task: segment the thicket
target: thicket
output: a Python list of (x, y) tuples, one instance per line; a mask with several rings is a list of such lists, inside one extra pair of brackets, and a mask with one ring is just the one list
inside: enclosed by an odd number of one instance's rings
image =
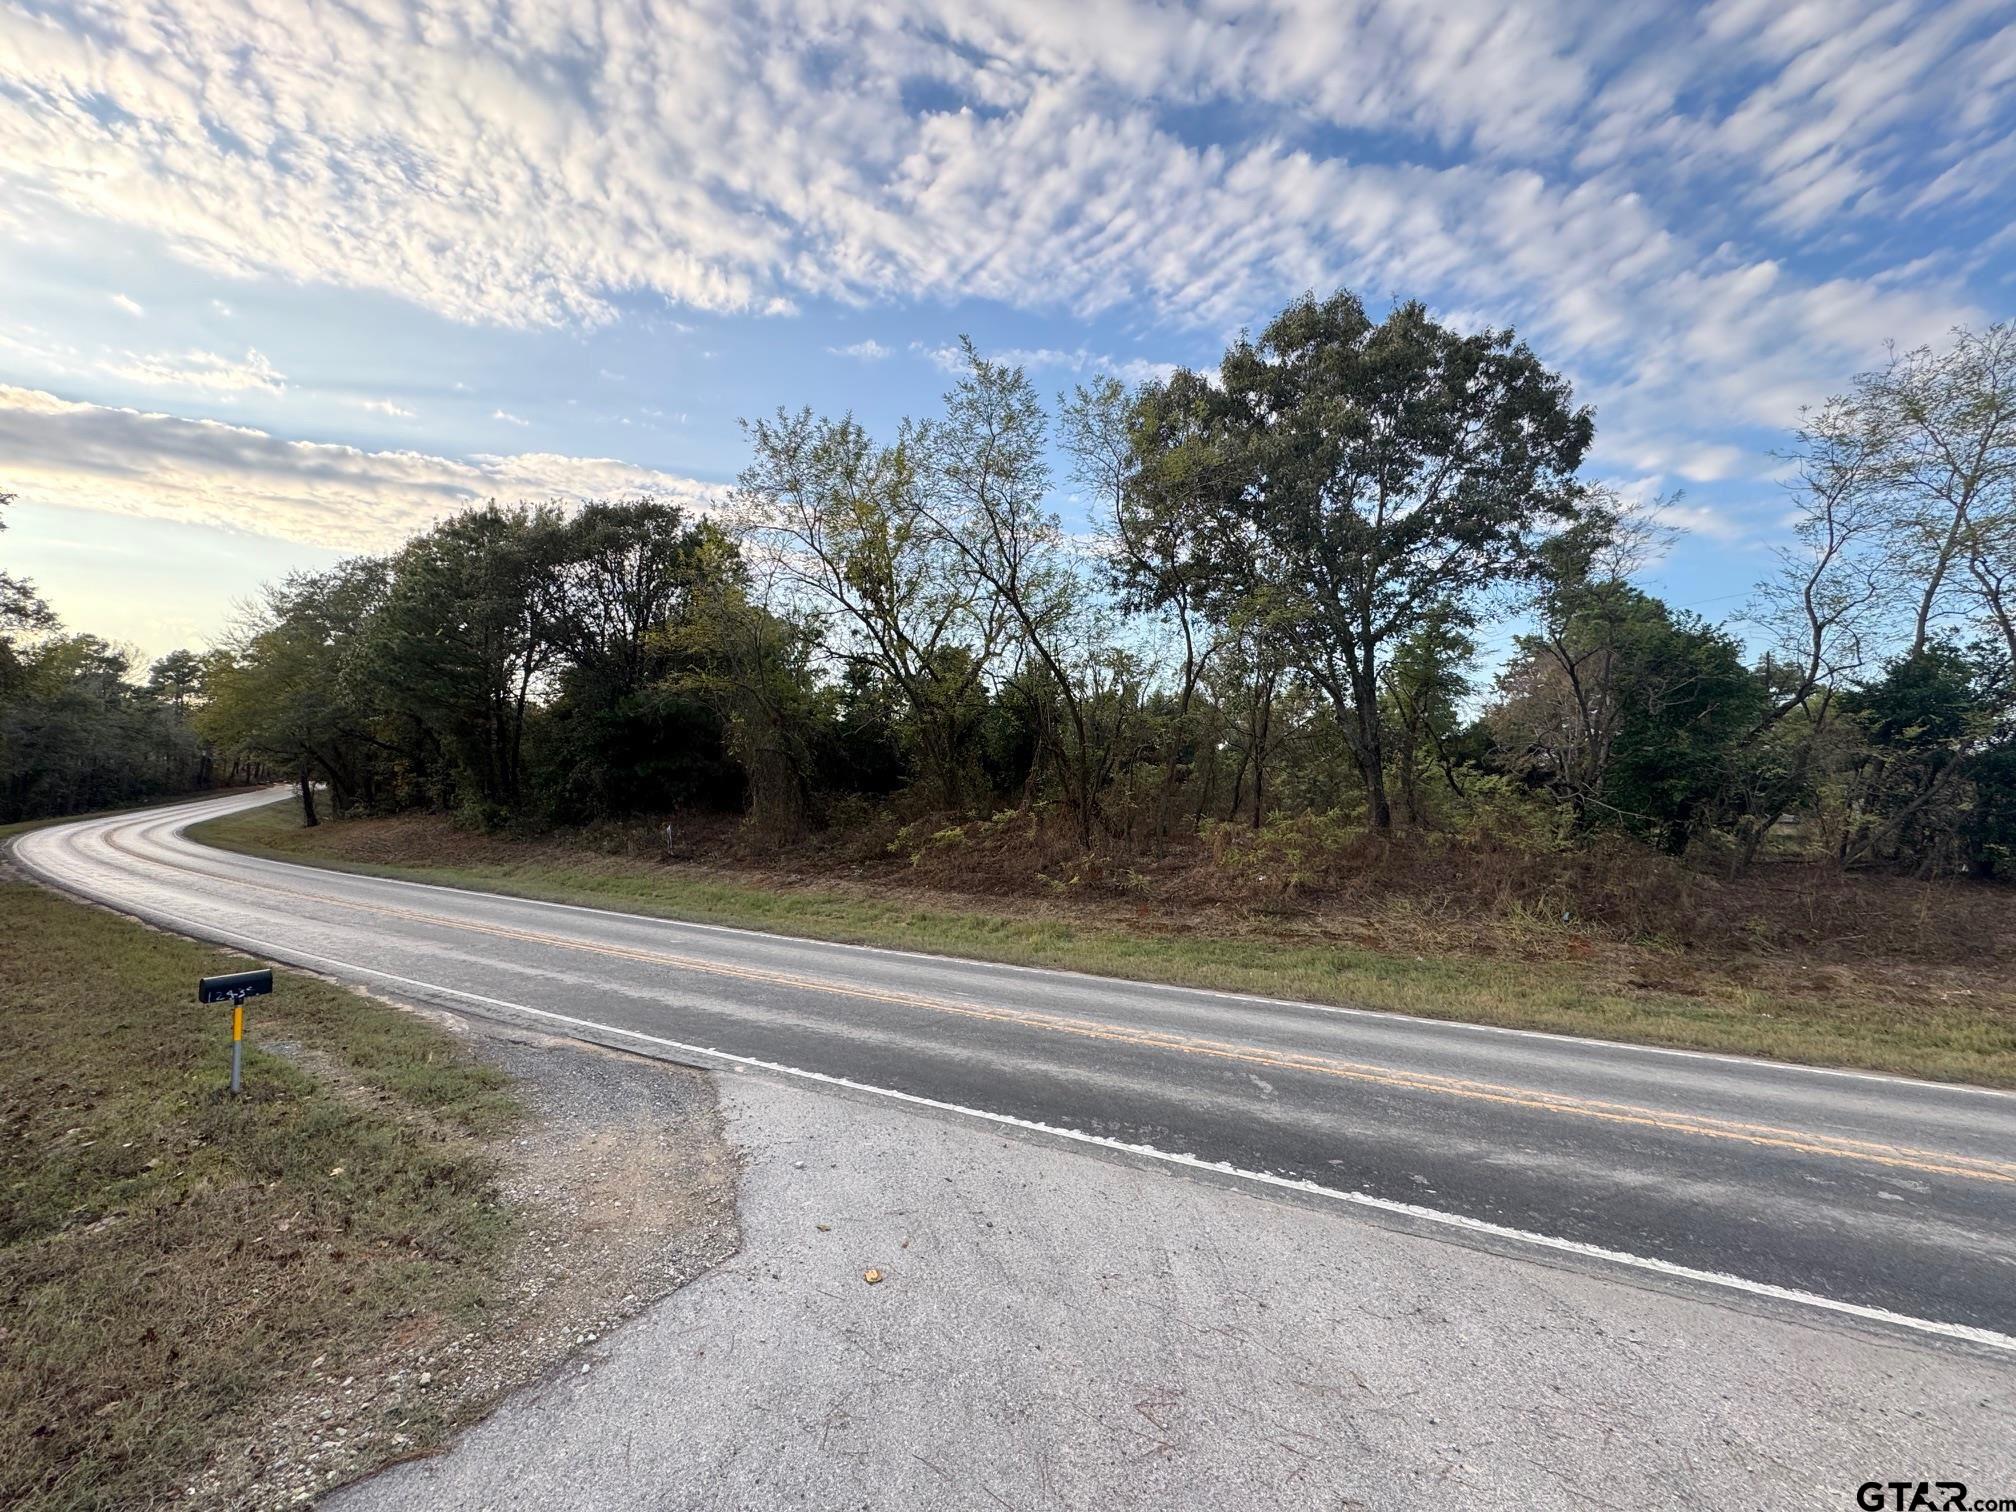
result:
[[(974, 350), (939, 410), (877, 438), (851, 417), (784, 411), (747, 425), (751, 458), (722, 517), (695, 520), (654, 499), (469, 510), (383, 556), (286, 579), (216, 653), (175, 662), (174, 739), (297, 776), (311, 821), (318, 782), (339, 814), (430, 807), (484, 826), (538, 827), (684, 810), (737, 810), (767, 843), (878, 826), (973, 844), (1007, 832), (1119, 871), (1179, 851), (1304, 858), (1307, 868), (1424, 845), (1559, 855), (1657, 852), (1734, 877), (1768, 853), (1919, 875), (2000, 876), (2016, 864), (2016, 335), (2006, 325), (1899, 356), (1811, 414), (1789, 443), (1791, 535), (1735, 633), (1659, 600), (1641, 581), (1665, 541), (1658, 506), (1632, 507), (1585, 475), (1594, 416), (1511, 331), (1456, 332), (1409, 303), (1376, 320), (1346, 293), (1299, 300), (1207, 374), (1184, 371), (1135, 389), (1104, 379), (1046, 406), (1024, 373)], [(0, 747), (15, 807), (81, 779), (17, 732), (62, 688), (80, 697), (79, 649), (16, 608), (0, 663)], [(151, 773), (183, 749), (146, 721), (170, 699), (103, 667), (132, 731), (155, 730)], [(1481, 629), (1517, 625), (1515, 649), (1487, 682), (1477, 668)], [(1064, 503), (1095, 521), (1089, 537), (1059, 519)]]

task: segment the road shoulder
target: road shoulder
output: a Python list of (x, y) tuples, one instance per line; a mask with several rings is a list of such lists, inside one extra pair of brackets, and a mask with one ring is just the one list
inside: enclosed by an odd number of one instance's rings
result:
[(730, 1136), (745, 1149), (741, 1254), (591, 1347), (594, 1369), (518, 1394), (442, 1458), (402, 1466), (331, 1501), (345, 1512), (481, 1507), (682, 1508), (771, 1505), (1213, 1507), (1845, 1504), (1864, 1480), (1902, 1475), (1965, 1480), (1980, 1493), (2016, 1488), (2016, 1448), (2007, 1435), (2016, 1370), (1996, 1361), (1765, 1315), (1392, 1231), (1358, 1220), (750, 1075), (720, 1077)]

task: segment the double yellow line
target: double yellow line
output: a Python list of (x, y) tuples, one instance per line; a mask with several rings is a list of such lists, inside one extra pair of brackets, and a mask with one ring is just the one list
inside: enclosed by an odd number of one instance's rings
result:
[[(1320, 1055), (1274, 1050), (1147, 1029), (867, 986), (789, 972), (735, 965), (677, 953), (595, 942), (563, 934), (492, 924), (391, 905), (350, 901), (276, 884), (258, 883), (259, 894), (291, 896), (313, 904), (548, 947), (634, 961), (717, 977), (912, 1008), (924, 1011), (1278, 1071), (1301, 1072), (1418, 1093), (1450, 1097), (1942, 1176), (2016, 1185), (2016, 1163), (1692, 1114), (1423, 1072), (1412, 1072)], [(254, 886), (198, 868), (132, 851), (107, 832), (107, 845), (144, 865), (161, 866), (233, 885)]]

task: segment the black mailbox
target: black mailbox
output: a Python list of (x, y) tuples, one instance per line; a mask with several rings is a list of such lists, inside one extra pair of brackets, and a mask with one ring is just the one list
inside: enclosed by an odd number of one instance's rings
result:
[(271, 969), (257, 970), (203, 978), (199, 982), (199, 1002), (206, 1003), (235, 1000), (245, 997), (271, 994), (273, 987), (273, 974)]

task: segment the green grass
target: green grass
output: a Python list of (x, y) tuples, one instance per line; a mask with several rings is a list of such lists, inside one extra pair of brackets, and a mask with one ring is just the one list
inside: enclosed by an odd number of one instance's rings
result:
[[(249, 965), (237, 955), (159, 933), (24, 883), (0, 883), (0, 1105), (0, 1318), (0, 1505), (95, 1509), (144, 1506), (176, 1495), (214, 1455), (256, 1447), (261, 1409), (306, 1388), (311, 1361), (337, 1370), (386, 1350), (398, 1329), (473, 1326), (491, 1300), (516, 1222), (494, 1190), (495, 1167), (483, 1141), (514, 1123), (519, 1110), (502, 1075), (472, 1061), (426, 1020), (311, 978), (278, 973), (274, 995), (250, 1002), (244, 1095), (228, 1095), (228, 1009), (194, 1003), (196, 977)], [(297, 1046), (293, 1059), (263, 1047)]]
[(1632, 986), (1630, 967), (1615, 961), (1532, 961), (1451, 953), (1412, 955), (1311, 940), (1261, 939), (1203, 932), (1157, 933), (1092, 922), (926, 906), (815, 887), (765, 888), (685, 872), (661, 863), (456, 835), (453, 866), (358, 860), (343, 854), (347, 837), (363, 824), (329, 824), (305, 830), (292, 810), (280, 804), (197, 825), (193, 837), (227, 849), (345, 870), (825, 939), (1385, 1010), (1414, 1015), (2016, 1087), (2016, 1010), (2007, 998), (1925, 1002), (1843, 987), (1793, 993), (1756, 984), (1764, 974), (1741, 966), (1696, 973), (1696, 990), (1682, 993)]

